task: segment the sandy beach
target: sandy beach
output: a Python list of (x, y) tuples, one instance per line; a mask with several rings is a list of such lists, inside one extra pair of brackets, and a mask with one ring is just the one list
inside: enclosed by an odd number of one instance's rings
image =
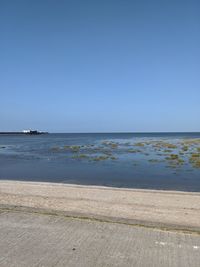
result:
[(200, 231), (200, 193), (196, 193), (169, 191), (143, 190), (88, 186), (84, 186), (65, 184), (30, 182), (8, 181), (0, 180), (0, 206), (1, 210), (11, 209), (18, 210), (25, 210), (31, 212), (54, 214), (60, 214), (73, 217), (93, 219), (99, 220), (152, 227), (181, 230)]

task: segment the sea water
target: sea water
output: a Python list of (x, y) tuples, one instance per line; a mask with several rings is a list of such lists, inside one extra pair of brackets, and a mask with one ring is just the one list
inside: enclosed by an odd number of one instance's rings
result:
[(198, 153), (200, 153), (200, 133), (107, 133), (79, 134), (55, 134), (33, 135), (0, 135), (0, 179), (58, 182), (88, 185), (96, 185), (120, 187), (154, 189), (196, 191), (200, 191), (200, 168), (191, 159), (192, 155), (198, 159)]

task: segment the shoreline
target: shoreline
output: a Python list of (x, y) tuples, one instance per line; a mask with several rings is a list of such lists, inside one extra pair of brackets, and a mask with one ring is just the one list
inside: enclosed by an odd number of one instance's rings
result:
[(125, 187), (110, 186), (85, 184), (66, 183), (58, 182), (35, 181), (20, 180), (0, 179), (0, 185), (1, 183), (1, 182), (10, 183), (14, 183), (18, 184), (22, 183), (26, 183), (34, 185), (47, 186), (45, 185), (53, 186), (57, 186), (72, 187), (93, 189), (106, 190), (126, 191), (141, 192), (150, 193), (154, 193), (173, 194), (181, 194), (186, 195), (184, 194), (195, 195), (200, 195), (200, 192), (198, 191), (194, 191), (174, 190), (154, 189), (139, 188)]
[(88, 219), (120, 223), (171, 230), (194, 231), (200, 233), (200, 193), (196, 192), (171, 191), (159, 190), (119, 188), (112, 187), (80, 185), (44, 182), (30, 182), (6, 180), (0, 180), (0, 210), (10, 210), (58, 215), (69, 217), (81, 218)]

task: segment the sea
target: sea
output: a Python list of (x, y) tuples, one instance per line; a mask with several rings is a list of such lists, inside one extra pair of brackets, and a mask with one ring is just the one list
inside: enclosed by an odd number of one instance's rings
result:
[[(200, 192), (200, 169), (197, 165), (200, 149), (200, 133), (81, 133), (52, 133), (38, 135), (0, 134), (0, 180), (12, 180), (31, 181), (50, 182), (86, 185), (93, 185), (126, 188), (155, 189), (187, 191)], [(196, 160), (191, 162), (191, 157)]]

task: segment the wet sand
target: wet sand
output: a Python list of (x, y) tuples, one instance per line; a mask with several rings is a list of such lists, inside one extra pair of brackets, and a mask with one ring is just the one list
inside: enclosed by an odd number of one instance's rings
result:
[(135, 189), (126, 189), (91, 186), (82, 186), (66, 184), (31, 182), (26, 182), (10, 181), (0, 180), (0, 210), (24, 210), (30, 212), (53, 214), (57, 214), (81, 218), (86, 218), (98, 220), (153, 227), (161, 228), (187, 230), (196, 231), (200, 232), (200, 193), (181, 192), (173, 191), (141, 190)]

